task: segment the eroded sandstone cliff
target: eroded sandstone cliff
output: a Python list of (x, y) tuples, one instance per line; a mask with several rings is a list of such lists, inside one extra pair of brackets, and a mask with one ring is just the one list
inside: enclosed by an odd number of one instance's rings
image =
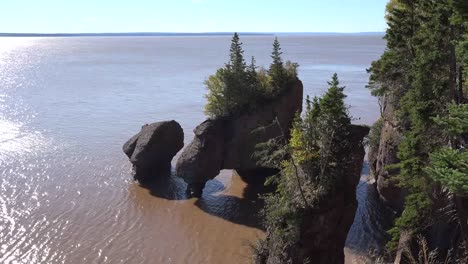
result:
[(246, 174), (261, 168), (252, 156), (258, 143), (265, 142), (272, 138), (280, 136), (282, 132), (277, 125), (272, 125), (276, 118), (284, 131), (288, 131), (292, 124), (295, 114), (302, 112), (303, 86), (301, 80), (296, 80), (280, 95), (275, 99), (259, 106), (254, 110), (247, 113), (207, 120), (194, 129), (195, 136), (192, 142), (185, 148), (176, 165), (176, 173), (188, 183), (188, 192), (194, 196), (200, 196), (206, 182), (217, 176), (222, 169), (233, 169)]
[(400, 213), (403, 208), (404, 200), (404, 190), (397, 186), (392, 177), (398, 174), (398, 170), (390, 170), (386, 167), (399, 162), (397, 155), (398, 147), (402, 136), (397, 126), (397, 120), (395, 111), (394, 100), (388, 96), (387, 98), (383, 99), (382, 110), (383, 126), (380, 135), (380, 143), (376, 146), (370, 148), (368, 158), (372, 174), (374, 175), (376, 183), (377, 190), (382, 201), (394, 210)]

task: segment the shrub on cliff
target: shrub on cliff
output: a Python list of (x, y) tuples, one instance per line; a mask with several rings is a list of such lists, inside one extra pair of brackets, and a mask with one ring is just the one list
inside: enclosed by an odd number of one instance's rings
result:
[(255, 65), (255, 60), (252, 56), (251, 64), (247, 65), (244, 58), (244, 52), (238, 34), (234, 33), (231, 43), (229, 62), (223, 67), (217, 70), (215, 74), (208, 77), (205, 83), (208, 90), (207, 99), (207, 103), (205, 107), (205, 113), (212, 118), (222, 116), (227, 116), (245, 111), (253, 110), (257, 104), (273, 99), (279, 95), (292, 82), (297, 78), (297, 70), (298, 64), (287, 61), (283, 65), (280, 49), (280, 45), (276, 37), (273, 46), (272, 56), (273, 61), (268, 71)]
[(378, 149), (380, 142), (381, 133), (384, 123), (383, 119), (381, 118), (379, 118), (371, 127), (370, 132), (368, 138), (369, 142), (368, 140), (369, 148), (372, 149)]

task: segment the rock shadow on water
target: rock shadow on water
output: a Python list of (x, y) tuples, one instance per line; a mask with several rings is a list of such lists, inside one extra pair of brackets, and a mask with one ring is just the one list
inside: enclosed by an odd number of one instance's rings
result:
[[(138, 181), (140, 186), (148, 190), (151, 195), (162, 199), (171, 200), (186, 200), (190, 199), (186, 191), (188, 185), (181, 178), (176, 176), (175, 172), (173, 167), (161, 171), (148, 173), (144, 175), (140, 175), (136, 174), (134, 178)], [(218, 184), (214, 183), (214, 185), (217, 185), (220, 191), (224, 190), (224, 185), (219, 182)]]
[[(236, 196), (221, 194), (217, 196), (215, 192), (209, 191), (203, 193), (202, 197), (198, 199), (195, 203), (200, 209), (209, 214), (223, 219), (230, 222), (265, 231), (260, 213), (264, 206), (264, 202), (260, 197), (260, 195), (266, 193), (263, 184), (248, 184), (244, 189), (241, 198)], [(207, 182), (207, 188), (209, 186), (210, 182)]]
[(176, 176), (173, 167), (170, 170), (159, 172), (155, 175), (150, 175), (151, 181), (144, 181), (139, 183), (140, 186), (148, 190), (151, 195), (162, 199), (178, 201), (182, 200), (197, 199), (194, 204), (203, 211), (213, 216), (218, 217), (230, 222), (265, 231), (262, 225), (262, 220), (260, 216), (260, 212), (264, 205), (264, 201), (259, 196), (268, 192), (262, 181), (248, 183), (243, 190), (241, 197), (221, 193), (226, 190), (226, 186), (216, 178), (207, 182), (202, 195), (200, 198), (192, 198), (187, 192), (187, 185), (182, 178)]

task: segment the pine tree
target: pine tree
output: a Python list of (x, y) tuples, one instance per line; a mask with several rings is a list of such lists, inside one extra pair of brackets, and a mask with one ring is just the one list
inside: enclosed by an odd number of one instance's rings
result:
[(283, 64), (281, 56), (282, 54), (280, 44), (277, 37), (275, 37), (275, 39), (273, 43), (273, 49), (271, 57), (273, 61), (272, 64), (273, 65), (277, 67), (282, 68), (283, 66)]
[(271, 76), (269, 70), (268, 72), (261, 68), (258, 72), (254, 56), (248, 66), (244, 59), (244, 53), (238, 33), (234, 33), (230, 47), (229, 61), (213, 75), (208, 77), (205, 83), (208, 90), (206, 97), (208, 101), (205, 107), (205, 113), (211, 117), (228, 116), (248, 112), (253, 110), (258, 106), (274, 98), (279, 95), (279, 87), (284, 89), (289, 88), (285, 85), (297, 78), (297, 64), (289, 62), (286, 64), (289, 68), (285, 69), (282, 63), (279, 43), (276, 38), (274, 49), (275, 54), (273, 70), (270, 72), (275, 72), (277, 76), (283, 76), (280, 78)]
[(242, 44), (243, 44), (240, 40), (238, 33), (236, 31), (233, 36), (231, 42), (230, 54), (230, 58), (228, 64), (228, 68), (232, 70), (232, 71), (236, 73), (240, 73), (244, 72), (246, 68), (246, 64), (243, 56), (244, 52), (242, 48)]
[(268, 72), (272, 79), (272, 85), (275, 89), (274, 93), (276, 94), (281, 92), (281, 88), (282, 90), (286, 84), (286, 75), (283, 63), (281, 56), (282, 54), (280, 44), (277, 37), (275, 37), (275, 39), (273, 43), (273, 47), (272, 54), (271, 53), (272, 62), (269, 68)]
[(255, 57), (253, 55), (251, 58), (251, 61), (248, 67), (247, 68), (247, 72), (249, 75), (251, 77), (256, 75), (256, 69), (257, 69)]
[(258, 77), (256, 62), (255, 58), (252, 55), (251, 60), (251, 61), (249, 65), (246, 70), (247, 75), (247, 79), (246, 84), (248, 87), (248, 97), (250, 98), (254, 98), (254, 100), (259, 100), (262, 96), (262, 91), (260, 81)]
[(346, 96), (343, 91), (344, 91), (345, 87), (340, 85), (339, 79), (336, 73), (332, 76), (332, 81), (328, 82), (329, 86), (329, 89), (320, 102), (321, 106), (321, 112), (326, 111), (331, 116), (341, 122), (342, 121), (346, 123), (351, 123), (348, 116), (347, 109), (344, 103)]

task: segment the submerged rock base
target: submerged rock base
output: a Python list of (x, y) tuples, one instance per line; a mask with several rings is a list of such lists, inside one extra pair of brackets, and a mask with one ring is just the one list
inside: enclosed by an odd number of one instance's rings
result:
[(123, 146), (124, 153), (129, 157), (130, 161), (133, 165), (135, 173), (134, 178), (142, 183), (148, 182), (156, 175), (169, 175), (171, 170), (171, 160), (183, 146), (184, 134), (182, 128), (176, 121), (172, 120), (143, 125), (141, 131), (126, 142)]

